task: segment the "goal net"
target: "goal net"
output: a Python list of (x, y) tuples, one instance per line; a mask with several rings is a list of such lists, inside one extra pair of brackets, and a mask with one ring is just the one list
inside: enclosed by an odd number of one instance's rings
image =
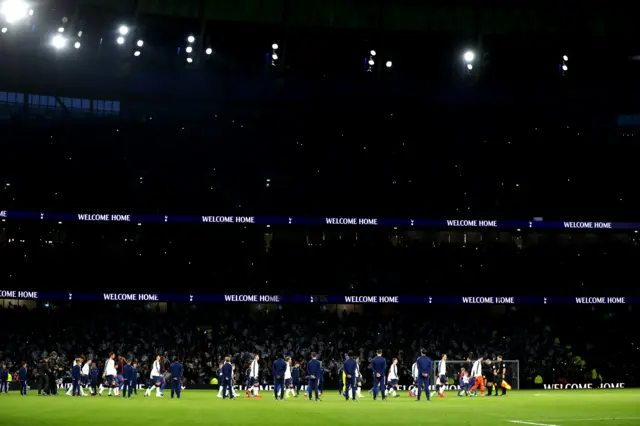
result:
[[(459, 378), (461, 369), (464, 368), (470, 372), (472, 365), (472, 363), (465, 361), (452, 361), (446, 360), (446, 366), (447, 376), (449, 384), (449, 388), (453, 389), (457, 389), (459, 384)], [(520, 371), (519, 360), (502, 360), (506, 366), (506, 381), (514, 389), (519, 389), (520, 385), (519, 381)], [(436, 378), (437, 378), (441, 361), (439, 360), (434, 362), (433, 374), (431, 376), (431, 386), (435, 385)], [(483, 363), (482, 370), (486, 380), (487, 373), (493, 368), (493, 363), (491, 366), (487, 365), (485, 360)]]

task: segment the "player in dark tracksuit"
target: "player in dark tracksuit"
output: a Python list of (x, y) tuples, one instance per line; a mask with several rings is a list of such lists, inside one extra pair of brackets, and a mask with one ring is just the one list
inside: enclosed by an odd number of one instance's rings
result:
[(292, 370), (292, 380), (295, 391), (295, 397), (298, 397), (300, 389), (301, 389), (302, 385), (301, 374), (301, 370), (300, 363), (296, 362), (295, 366)]
[(137, 395), (137, 381), (138, 377), (137, 362), (132, 362), (131, 384), (130, 385), (134, 394)]
[(287, 363), (282, 359), (277, 359), (273, 364), (272, 369), (272, 373), (274, 381), (274, 396), (276, 400), (284, 400), (285, 378), (284, 380), (285, 371), (286, 373)]
[(181, 393), (182, 375), (183, 371), (182, 365), (178, 362), (177, 358), (174, 358), (173, 362), (170, 367), (171, 379), (171, 397), (173, 400), (174, 392), (179, 400)]
[(132, 386), (133, 382), (133, 367), (128, 359), (126, 365), (124, 365), (122, 373), (123, 377), (123, 381), (122, 394), (123, 398), (126, 397), (131, 398), (133, 390)]
[(99, 370), (97, 366), (97, 363), (93, 363), (90, 372), (90, 384), (91, 388), (92, 396), (96, 396), (97, 394), (98, 378), (99, 374)]
[(22, 367), (19, 371), (18, 376), (20, 383), (20, 395), (23, 396), (27, 396), (27, 364), (28, 363), (24, 362)]
[(350, 352), (348, 357), (344, 364), (343, 369), (346, 377), (345, 384), (346, 386), (344, 395), (347, 401), (349, 400), (349, 391), (352, 390), (352, 400), (356, 402), (356, 378), (357, 362), (352, 358), (353, 354)]
[(253, 380), (251, 376), (251, 366), (248, 367), (246, 371), (246, 390), (247, 398), (248, 398), (252, 397), (250, 396), (251, 390), (253, 386)]
[(372, 360), (372, 365), (374, 386), (373, 391), (373, 399), (376, 400), (377, 398), (378, 392), (380, 392), (383, 400), (386, 400), (386, 387), (385, 378), (387, 367), (386, 360), (382, 356), (382, 350), (377, 350), (376, 352), (377, 356)]
[(76, 359), (75, 364), (72, 369), (71, 375), (72, 377), (72, 396), (80, 396), (80, 385), (82, 378), (82, 372), (81, 374), (82, 366), (81, 368), (82, 363), (82, 359)]
[(233, 374), (233, 366), (230, 362), (231, 357), (225, 357), (225, 362), (221, 369), (221, 373), (222, 381), (219, 386), (222, 386), (222, 398), (225, 399), (227, 398), (227, 391), (230, 399), (234, 399), (232, 378)]
[(7, 368), (6, 364), (2, 363), (2, 367), (0, 370), (0, 393), (4, 392), (8, 394), (8, 382), (9, 372)]
[(308, 362), (307, 367), (307, 373), (309, 377), (309, 400), (312, 400), (312, 397), (314, 390), (316, 395), (315, 400), (320, 401), (319, 397), (318, 386), (320, 378), (322, 372), (321, 363), (317, 360), (317, 356), (315, 352), (311, 354), (312, 359)]
[(321, 373), (320, 378), (318, 384), (319, 391), (321, 396), (323, 395), (324, 385), (324, 372), (325, 374), (324, 368), (321, 368)]

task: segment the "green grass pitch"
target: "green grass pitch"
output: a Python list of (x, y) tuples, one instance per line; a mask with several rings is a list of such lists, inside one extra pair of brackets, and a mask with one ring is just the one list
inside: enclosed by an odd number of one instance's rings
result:
[(430, 402), (416, 402), (405, 393), (399, 398), (373, 402), (369, 394), (356, 403), (347, 402), (334, 391), (327, 392), (321, 402), (312, 402), (302, 397), (276, 402), (268, 392), (262, 392), (263, 399), (246, 399), (241, 397), (234, 401), (222, 400), (216, 397), (217, 391), (184, 390), (181, 400), (170, 400), (168, 391), (163, 398), (143, 398), (141, 391), (131, 400), (113, 396), (75, 398), (62, 395), (57, 397), (40, 397), (34, 392), (23, 398), (16, 391), (0, 395), (0, 424), (8, 426), (30, 425), (99, 426), (147, 425), (151, 426), (224, 425), (262, 425), (266, 426), (307, 425), (339, 426), (344, 425), (410, 425), (414, 426), (431, 425), (516, 426), (520, 425), (595, 426), (640, 426), (640, 389), (615, 389), (611, 390), (525, 391), (512, 392), (507, 397), (459, 398), (450, 391), (445, 399), (435, 398)]

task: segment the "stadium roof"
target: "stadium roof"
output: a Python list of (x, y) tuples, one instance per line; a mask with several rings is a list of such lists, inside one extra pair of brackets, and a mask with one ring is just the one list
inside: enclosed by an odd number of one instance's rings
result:
[[(513, 84), (537, 93), (540, 86), (556, 95), (563, 92), (553, 85), (558, 81), (601, 87), (617, 86), (629, 98), (629, 85), (635, 85), (640, 49), (634, 38), (626, 35), (635, 32), (634, 12), (623, 5), (604, 9), (584, 6), (577, 10), (566, 1), (533, 7), (522, 2), (483, 2), (482, 8), (468, 0), (454, 4), (441, 0), (427, 2), (378, 0), (373, 2), (333, 0), (243, 0), (225, 1), (203, 0), (78, 0), (34, 2), (27, 0), (0, 0), (0, 4), (26, 5), (35, 12), (19, 22), (1, 22), (0, 43), (3, 59), (0, 63), (1, 90), (73, 97), (169, 99), (266, 99), (282, 91), (281, 77), (330, 81), (364, 80), (364, 85), (345, 84), (321, 88), (322, 93), (345, 93), (344, 86), (360, 95), (370, 93), (385, 96), (428, 94), (430, 88), (460, 90), (483, 80), (503, 86), (496, 93), (510, 93)], [(465, 52), (474, 52), (475, 61), (465, 61)], [(306, 90), (297, 85), (293, 91), (299, 96)], [(461, 94), (446, 97), (463, 99)], [(127, 34), (118, 32), (123, 26)], [(368, 84), (373, 80), (385, 83)]]

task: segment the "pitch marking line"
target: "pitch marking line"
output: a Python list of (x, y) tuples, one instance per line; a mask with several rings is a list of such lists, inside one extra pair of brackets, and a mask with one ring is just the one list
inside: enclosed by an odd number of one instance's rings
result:
[(605, 421), (626, 420), (640, 420), (640, 417), (603, 417), (599, 418), (595, 418), (573, 419), (568, 419), (562, 421), (564, 422), (573, 422), (594, 421)]
[[(551, 419), (548, 421), (559, 421), (560, 423), (571, 422), (575, 422), (598, 421), (600, 422), (605, 421), (613, 421), (620, 420), (624, 421), (633, 420), (640, 420), (640, 417), (602, 417), (598, 418), (594, 418), (572, 419)], [(555, 424), (545, 423), (540, 423), (529, 421), (513, 420), (508, 421), (514, 423), (527, 425), (540, 426), (559, 426)]]

